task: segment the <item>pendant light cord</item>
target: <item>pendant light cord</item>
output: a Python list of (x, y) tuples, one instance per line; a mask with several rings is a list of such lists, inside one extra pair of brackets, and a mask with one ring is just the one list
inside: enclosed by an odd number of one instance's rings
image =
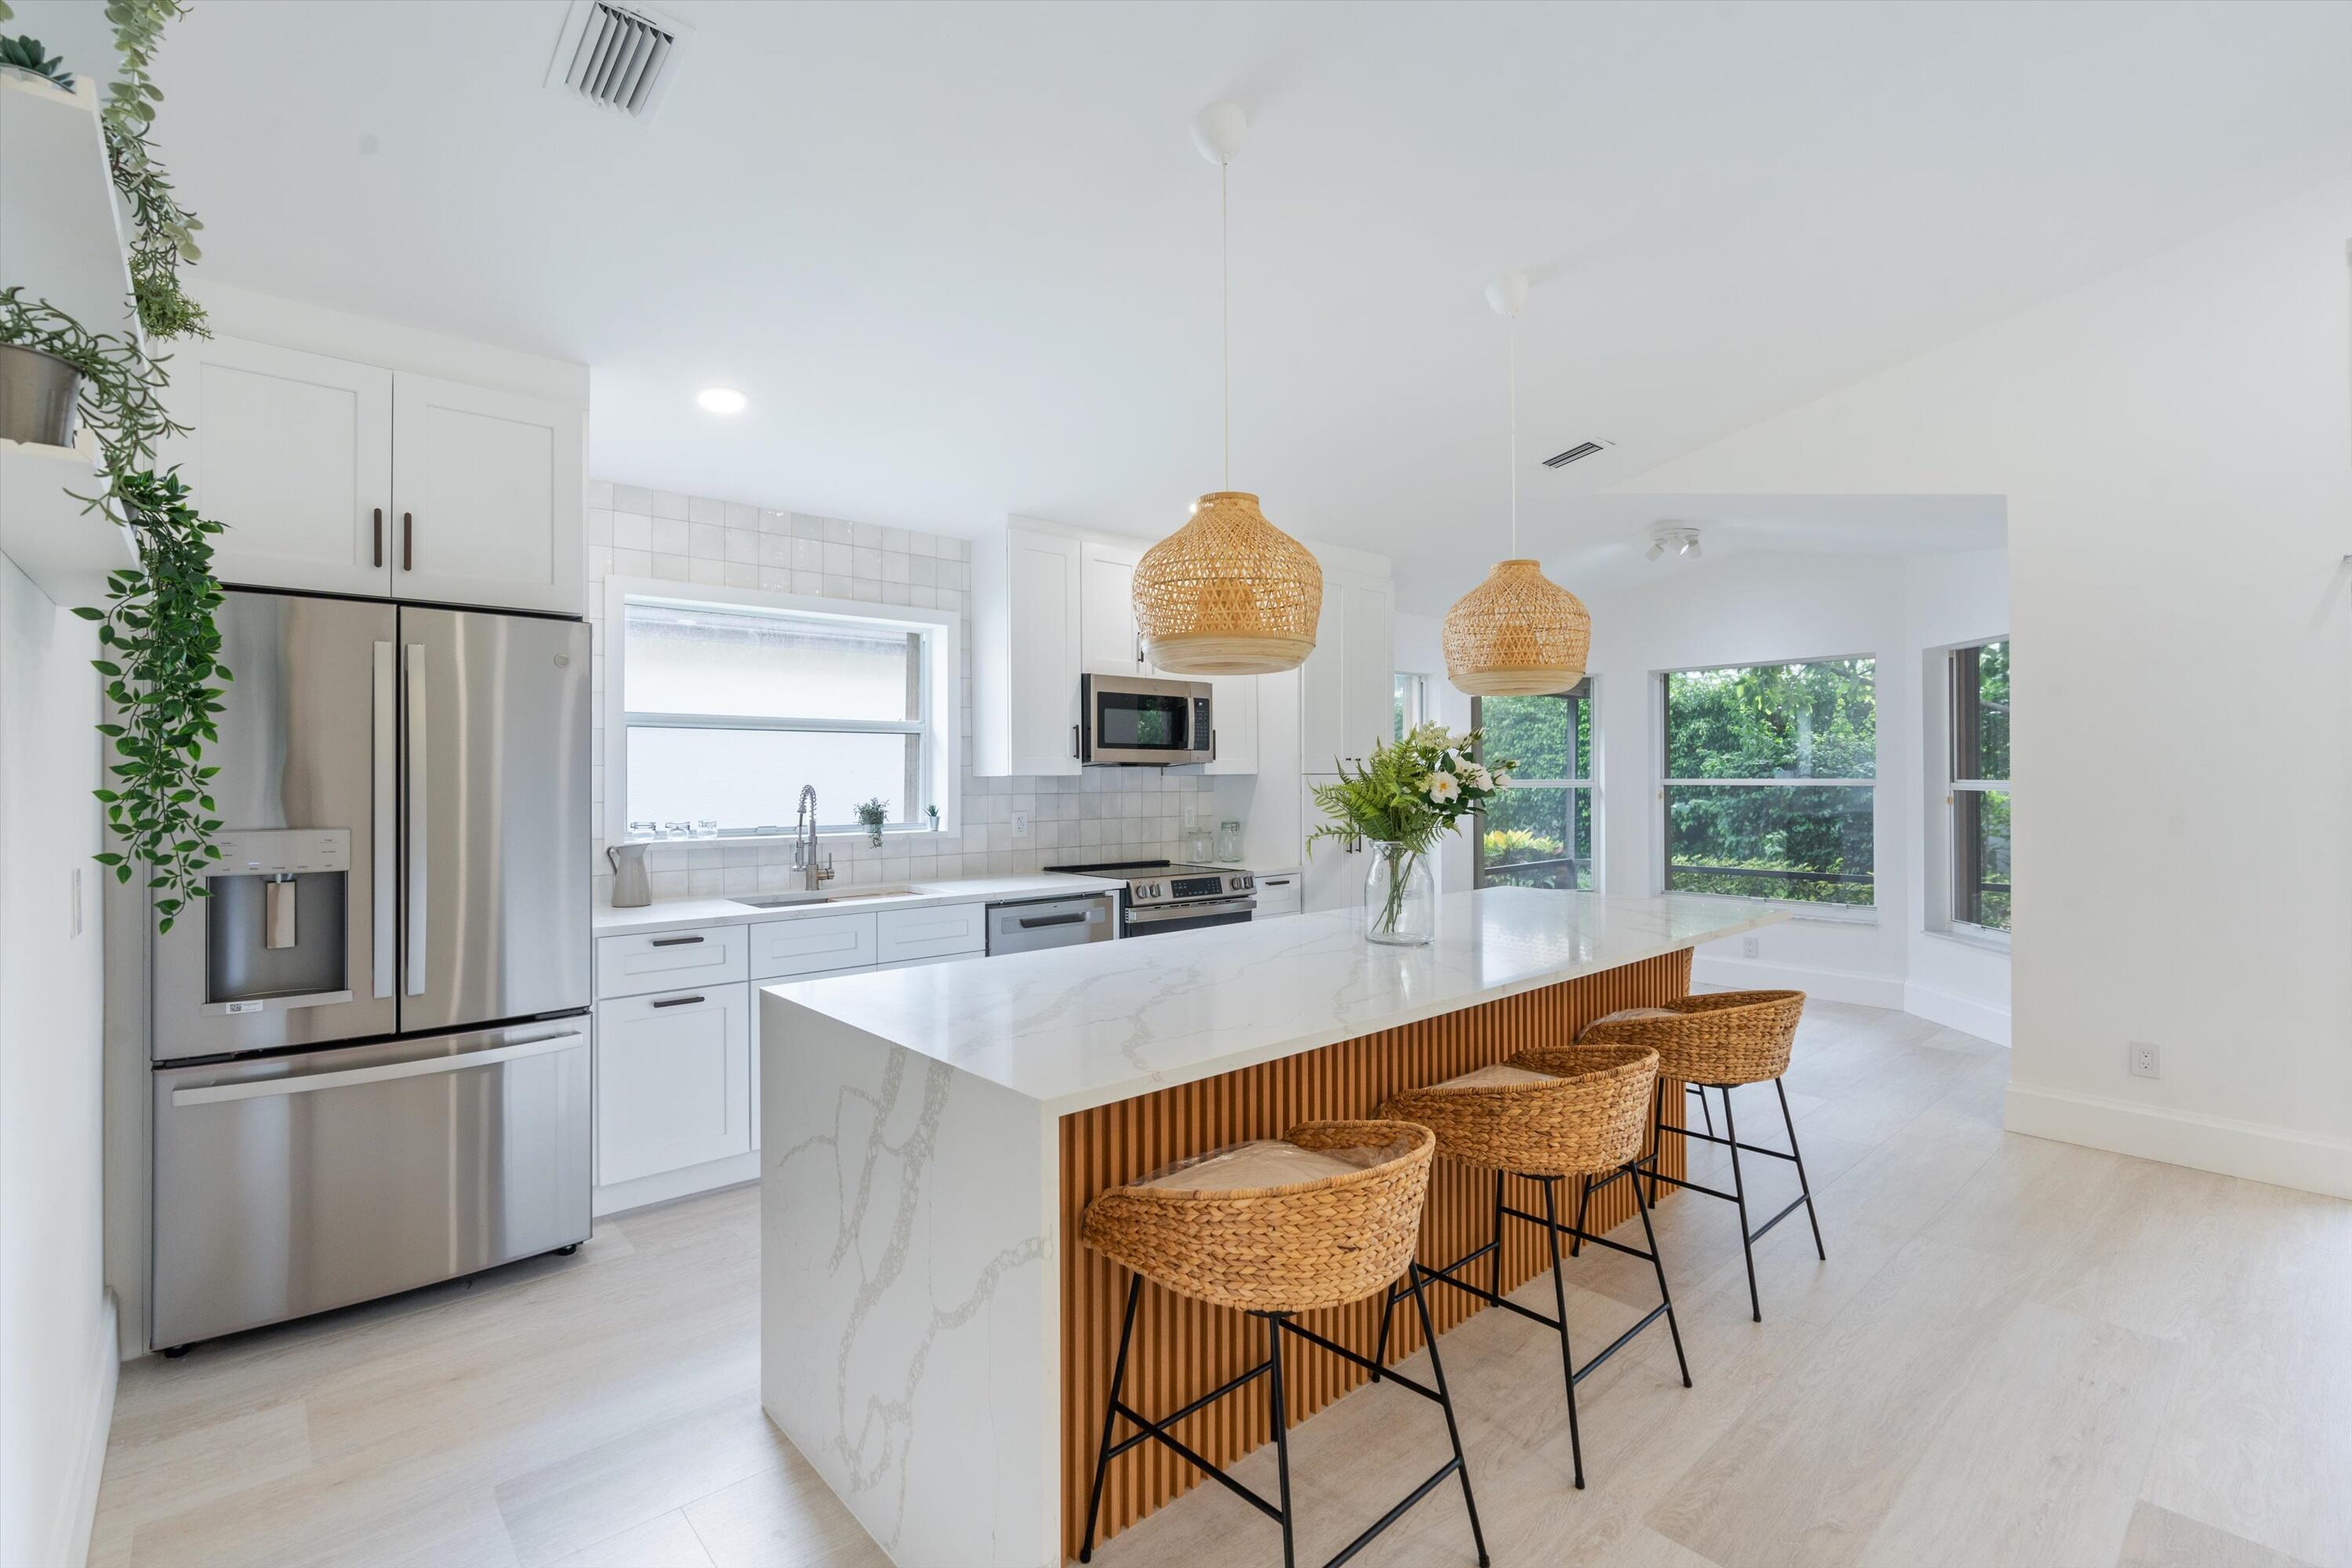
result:
[(1229, 162), (1220, 159), (1221, 277), (1221, 392), (1223, 405), (1223, 455), (1222, 489), (1230, 490), (1230, 310), (1229, 215), (1227, 195)]
[(1508, 460), (1510, 489), (1510, 535), (1512, 558), (1517, 558), (1517, 507), (1518, 492), (1517, 458), (1516, 339), (1517, 314), (1515, 310), (1507, 319), (1507, 340), (1508, 343), (1509, 418)]

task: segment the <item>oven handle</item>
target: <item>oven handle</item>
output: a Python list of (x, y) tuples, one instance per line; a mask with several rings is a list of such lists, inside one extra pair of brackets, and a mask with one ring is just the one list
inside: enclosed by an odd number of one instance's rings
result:
[(1128, 924), (1148, 924), (1234, 913), (1249, 914), (1255, 909), (1255, 900), (1251, 898), (1182, 904), (1162, 908), (1128, 910), (1125, 918)]
[(364, 1068), (173, 1089), (172, 1104), (178, 1107), (261, 1098), (272, 1098), (439, 1073), (461, 1071), (569, 1049), (584, 1043), (586, 1037), (574, 1030), (541, 1039), (510, 1044), (483, 1050), (425, 1058)]

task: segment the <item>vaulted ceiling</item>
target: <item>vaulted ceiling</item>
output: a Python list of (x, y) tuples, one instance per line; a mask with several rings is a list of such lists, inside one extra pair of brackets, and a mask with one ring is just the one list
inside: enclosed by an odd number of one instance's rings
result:
[[(1649, 519), (1578, 499), (1662, 460), (2352, 166), (2352, 6), (2307, 5), (777, 5), (666, 0), (694, 28), (659, 115), (632, 122), (542, 89), (567, 0), (346, 0), (330, 5), (199, 0), (166, 37), (160, 143), (207, 229), (205, 277), (587, 363), (593, 370), (592, 468), (600, 476), (887, 523), (970, 532), (1007, 510), (1150, 534), (1175, 524), (1196, 492), (1219, 487), (1217, 180), (1187, 131), (1202, 104), (1233, 98), (1255, 122), (1232, 175), (1234, 475), (1292, 531), (1391, 552), (1419, 607), (1441, 606), (1501, 549), (1506, 501), (1504, 334), (1480, 289), (1512, 268), (1535, 278), (1520, 331), (1522, 530), (1533, 552), (1607, 566)], [(100, 68), (95, 5), (18, 0), (18, 26)], [(710, 384), (740, 388), (751, 407), (730, 420), (699, 412), (692, 394)], [(1589, 437), (1618, 445), (1559, 472), (1538, 459)]]

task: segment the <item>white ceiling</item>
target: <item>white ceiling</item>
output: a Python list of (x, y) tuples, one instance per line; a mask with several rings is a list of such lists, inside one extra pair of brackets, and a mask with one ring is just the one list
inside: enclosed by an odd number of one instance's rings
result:
[[(796, 5), (667, 0), (697, 29), (658, 119), (633, 124), (541, 90), (566, 0), (356, 0), (308, 6), (200, 0), (164, 42), (160, 141), (185, 197), (207, 220), (205, 276), (567, 358), (593, 366), (593, 469), (600, 476), (881, 522), (969, 532), (1006, 510), (1154, 534), (1218, 485), (1216, 180), (1187, 133), (1201, 104), (1233, 97), (1255, 122), (1234, 174), (1234, 482), (1292, 531), (1391, 552), (1416, 607), (1439, 607), (1503, 546), (1504, 333), (1479, 290), (1507, 268), (1535, 276), (1521, 330), (1523, 532), (1559, 574), (1645, 521), (1575, 500), (1653, 464), (2352, 166), (2352, 7), (2337, 5)], [(88, 64), (95, 5), (18, 0), (19, 26)], [(694, 407), (695, 389), (717, 383), (749, 394), (750, 412), (723, 421)], [(1621, 443), (1609, 456), (1553, 473), (1539, 458), (1596, 434)]]

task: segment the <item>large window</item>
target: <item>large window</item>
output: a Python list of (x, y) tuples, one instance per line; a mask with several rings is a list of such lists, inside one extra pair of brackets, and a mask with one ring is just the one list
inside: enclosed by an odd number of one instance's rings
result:
[(1429, 700), (1429, 677), (1419, 673), (1400, 671), (1393, 674), (1392, 697), (1392, 739), (1400, 741), (1433, 715)]
[(715, 824), (724, 836), (791, 832), (802, 786), (814, 785), (824, 828), (847, 831), (858, 803), (880, 797), (891, 826), (929, 828), (930, 805), (945, 805), (935, 687), (942, 627), (883, 618), (630, 596), (621, 599), (607, 629), (616, 638), (624, 826)]
[(1962, 924), (2006, 932), (2011, 920), (2010, 740), (2011, 700), (2010, 648), (2006, 639), (1954, 649), (1949, 655), (1949, 778), (1952, 919)]
[(1592, 886), (1591, 710), (1589, 681), (1559, 694), (1473, 699), (1473, 726), (1483, 731), (1480, 760), (1507, 757), (1519, 764), (1507, 790), (1487, 804), (1479, 822), (1475, 885), (1588, 889)]
[(1670, 672), (1663, 678), (1664, 747), (1664, 886), (1668, 890), (1728, 894), (1830, 905), (1871, 906), (1874, 896), (1874, 825), (1876, 740), (1874, 660), (1862, 658)]

